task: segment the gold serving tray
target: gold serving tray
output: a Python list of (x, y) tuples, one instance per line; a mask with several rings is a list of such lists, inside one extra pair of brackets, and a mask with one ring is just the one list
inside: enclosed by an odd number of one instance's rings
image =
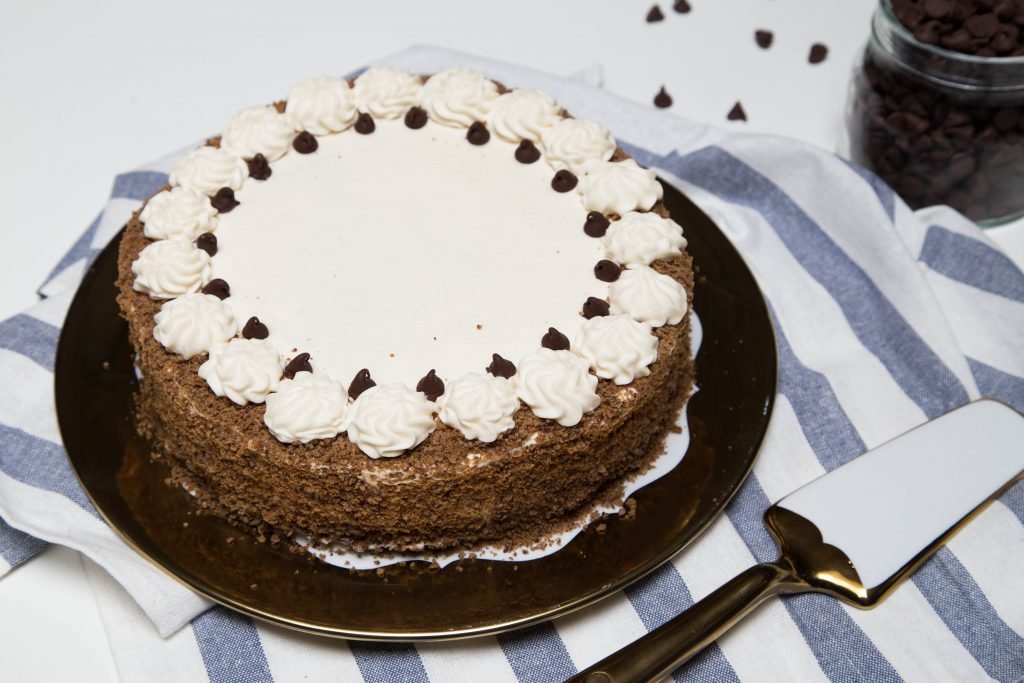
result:
[(357, 572), (325, 565), (285, 544), (262, 543), (221, 520), (198, 514), (193, 500), (179, 488), (166, 485), (167, 466), (150, 458), (150, 445), (135, 432), (133, 402), (136, 385), (126, 323), (119, 317), (115, 289), (119, 237), (104, 249), (87, 272), (69, 310), (57, 350), (56, 399), (60, 428), (72, 467), (97, 510), (131, 547), (176, 579), (207, 598), (248, 615), (283, 626), (322, 635), (369, 640), (423, 640), (459, 638), (493, 634), (536, 623), (586, 606), (643, 577), (684, 548), (720, 513), (749, 473), (767, 427), (775, 395), (778, 359), (771, 320), (762, 295), (741, 257), (712, 221), (678, 191), (665, 184), (665, 204), (684, 229), (696, 267), (695, 306), (705, 333), (697, 359), (698, 392), (689, 403), (691, 443), (684, 460), (672, 472), (635, 493), (636, 518), (611, 517), (600, 533), (594, 524), (559, 552), (528, 562), (464, 560), (440, 569), (420, 563), (392, 566), (377, 572)]

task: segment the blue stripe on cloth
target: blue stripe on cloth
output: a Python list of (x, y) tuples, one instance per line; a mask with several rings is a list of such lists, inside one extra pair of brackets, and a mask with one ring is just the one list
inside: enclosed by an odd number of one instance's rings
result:
[(417, 650), (414, 645), (406, 643), (374, 643), (355, 641), (349, 641), (349, 647), (366, 683), (390, 683), (394, 681), (428, 683), (429, 679)]
[(970, 400), (967, 391), (952, 372), (900, 314), (865, 272), (786, 194), (767, 178), (721, 148), (712, 146), (684, 155), (673, 152), (663, 157), (633, 148), (627, 149), (648, 165), (663, 168), (678, 177), (732, 203), (748, 207), (760, 213), (807, 272), (824, 287), (841, 308), (855, 334), (864, 346), (879, 359), (904, 392), (932, 419)]
[(92, 243), (103, 215), (102, 211), (93, 221), (86, 230), (75, 242), (46, 277), (45, 281), (40, 285), (39, 290), (71, 265), (83, 258), (91, 257), (97, 251), (92, 248)]
[(999, 500), (1010, 509), (1017, 517), (1024, 526), (1024, 479), (1012, 487)]
[(576, 673), (576, 668), (554, 625), (549, 621), (535, 626), (499, 635), (497, 638), (507, 659), (517, 678), (522, 683), (547, 683), (553, 681), (562, 681)]
[(250, 618), (223, 607), (218, 606), (210, 609), (192, 620), (191, 626), (210, 681), (214, 683), (246, 683), (273, 682), (273, 678), (254, 622)]
[(4, 444), (0, 451), (0, 470), (22, 483), (59, 494), (69, 499), (97, 518), (98, 514), (79, 485), (62, 447), (49, 441), (34, 436), (16, 428), (0, 424), (0, 444)]
[(0, 348), (11, 350), (29, 358), (52, 373), (54, 369), (55, 352), (60, 329), (25, 314), (19, 314), (0, 322)]
[(787, 397), (794, 411), (806, 439), (824, 468), (829, 471), (864, 453), (867, 449), (863, 441), (839, 403), (831, 386), (824, 375), (803, 365), (796, 356), (775, 316), (774, 311), (770, 309), (775, 329), (780, 365), (778, 391)]
[(918, 259), (934, 271), (954, 280), (1002, 297), (1024, 303), (1024, 273), (1007, 256), (979, 240), (959, 234), (938, 225), (933, 225), (928, 228)]
[(0, 555), (12, 568), (24, 563), (42, 551), (48, 544), (43, 541), (11, 527), (2, 519), (0, 519)]
[(120, 198), (138, 200), (144, 200), (162, 188), (168, 181), (168, 175), (162, 172), (150, 171), (133, 171), (116, 176), (110, 198)]
[(981, 396), (997, 398), (1012, 406), (1018, 411), (1024, 413), (1024, 378), (1004, 372), (968, 357), (968, 364), (978, 386)]
[[(831, 681), (851, 682), (870, 681), (879, 683), (901, 681), (901, 677), (835, 598), (813, 593), (784, 597), (782, 602), (799, 629), (821, 668)], [(770, 503), (756, 478), (751, 476), (725, 510), (730, 519), (758, 562), (774, 561), (778, 555), (777, 547), (760, 520)]]
[(855, 173), (859, 176), (871, 187), (890, 220), (894, 222), (895, 216), (895, 193), (882, 179), (873, 173), (853, 162), (837, 156), (841, 162), (842, 161)]
[(914, 581), (933, 608), (959, 640), (990, 676), (999, 681), (1020, 681), (1024, 675), (1024, 639), (1000, 618), (988, 599), (969, 573), (948, 548), (941, 548), (932, 559), (925, 563), (914, 575)]
[[(655, 629), (694, 603), (692, 595), (678, 571), (671, 563), (666, 563), (644, 579), (627, 587), (624, 591), (648, 631)], [(717, 644), (713, 643), (676, 671), (675, 678), (681, 680), (715, 683), (733, 681), (739, 682), (739, 678)]]

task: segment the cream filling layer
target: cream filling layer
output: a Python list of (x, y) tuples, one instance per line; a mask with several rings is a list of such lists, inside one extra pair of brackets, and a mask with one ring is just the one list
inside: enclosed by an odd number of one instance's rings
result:
[(248, 180), (236, 195), (241, 205), (220, 217), (217, 232), (219, 248), (211, 275), (229, 281), (232, 295), (225, 302), (241, 323), (256, 314), (270, 329), (269, 341), (287, 358), (309, 351), (314, 368), (348, 384), (359, 369), (367, 367), (378, 384), (400, 381), (411, 388), (432, 367), (446, 383), (470, 371), (483, 371), (494, 352), (514, 361), (537, 349), (548, 326), (573, 339), (584, 321), (579, 312), (588, 295), (606, 299), (609, 285), (594, 278), (593, 267), (604, 255), (601, 241), (586, 236), (582, 229), (586, 214), (577, 193), (556, 193), (550, 186), (553, 170), (543, 159), (527, 166), (514, 160), (515, 145), (495, 135), (482, 147), (468, 143), (465, 129), (429, 123), (420, 130), (409, 130), (401, 120), (377, 120), (374, 134), (344, 133), (318, 137), (319, 150), (306, 156), (292, 151), (273, 164), (273, 174), (267, 181)]

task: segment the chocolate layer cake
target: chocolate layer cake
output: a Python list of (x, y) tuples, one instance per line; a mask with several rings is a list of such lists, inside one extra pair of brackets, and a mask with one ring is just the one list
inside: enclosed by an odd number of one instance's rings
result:
[(667, 216), (654, 174), (629, 159), (600, 124), (571, 117), (542, 92), (507, 89), (470, 70), (452, 69), (425, 78), (388, 68), (372, 68), (353, 81), (319, 77), (301, 82), (283, 103), (244, 110), (218, 136), (177, 163), (166, 187), (131, 218), (121, 245), (119, 299), (142, 376), (137, 404), (139, 428), (203, 510), (254, 530), (350, 548), (404, 550), (467, 548), (483, 543), (522, 544), (537, 540), (619, 495), (622, 478), (650, 466), (693, 383), (688, 309), (693, 277), (681, 228)]

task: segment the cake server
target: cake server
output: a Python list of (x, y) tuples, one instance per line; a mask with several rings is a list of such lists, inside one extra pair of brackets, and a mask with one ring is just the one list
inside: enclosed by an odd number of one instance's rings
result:
[(975, 515), (1024, 476), (1024, 416), (999, 401), (983, 399), (954, 410), (872, 450), (786, 496), (766, 511), (764, 522), (780, 547), (780, 559), (749, 568), (669, 622), (570, 679), (590, 683), (618, 683), (655, 680), (673, 670), (707, 646), (771, 595), (814, 591), (829, 594), (859, 608), (874, 608)]

